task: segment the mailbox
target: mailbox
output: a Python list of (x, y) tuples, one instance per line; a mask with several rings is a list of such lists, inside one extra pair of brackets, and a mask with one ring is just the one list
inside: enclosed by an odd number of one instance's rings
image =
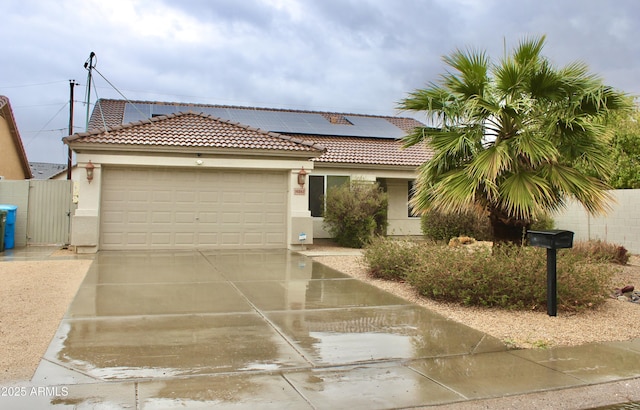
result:
[(531, 230), (527, 231), (530, 246), (539, 247), (549, 249), (553, 249), (572, 248), (574, 232), (570, 231), (562, 230), (534, 231)]
[(534, 231), (528, 230), (527, 232), (530, 246), (533, 246), (547, 249), (547, 311), (549, 316), (557, 316), (557, 274), (556, 269), (557, 249), (566, 248), (571, 248), (573, 244), (573, 240), (574, 232), (570, 231), (562, 230)]

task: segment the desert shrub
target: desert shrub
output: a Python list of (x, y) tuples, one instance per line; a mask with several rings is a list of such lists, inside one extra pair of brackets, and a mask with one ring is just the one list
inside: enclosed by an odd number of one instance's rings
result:
[(369, 275), (373, 277), (388, 280), (402, 281), (406, 279), (406, 273), (413, 263), (415, 258), (414, 243), (406, 240), (394, 240), (378, 236), (372, 239), (364, 248), (363, 259), (368, 267)]
[(328, 190), (326, 197), (326, 209), (324, 213), (324, 226), (339, 245), (354, 248), (360, 248), (376, 235), (386, 235), (387, 224), (387, 207), (388, 203), (387, 194), (376, 184), (356, 182), (352, 184), (348, 183), (338, 187), (333, 187)]
[(626, 265), (630, 256), (628, 253), (627, 249), (620, 245), (612, 243), (608, 243), (600, 240), (594, 240), (590, 241), (582, 241), (576, 242), (570, 252), (580, 255), (581, 258), (595, 262), (609, 262)]
[(444, 241), (449, 241), (452, 237), (469, 236), (482, 241), (491, 239), (491, 229), (488, 217), (484, 216), (480, 216), (472, 212), (460, 213), (444, 213), (434, 210), (428, 210), (421, 216), (421, 226), (424, 236), (431, 240)]
[(531, 230), (550, 230), (554, 228), (555, 223), (552, 217), (548, 215), (544, 215), (539, 217), (536, 221), (532, 222), (531, 226), (530, 227)]
[[(404, 278), (423, 295), (432, 299), (469, 305), (510, 309), (546, 310), (546, 253), (544, 249), (506, 245), (494, 249), (484, 248), (449, 247), (438, 244), (417, 244), (401, 247), (397, 244), (390, 244), (383, 238), (376, 245), (376, 259), (364, 257), (371, 269), (380, 277)], [(612, 265), (591, 263), (579, 254), (570, 252), (560, 252), (557, 262), (558, 288), (558, 310), (575, 311), (600, 305), (608, 295), (611, 278), (614, 270)], [(389, 261), (381, 260), (388, 255)]]
[[(493, 237), (491, 225), (488, 217), (479, 215), (471, 212), (446, 214), (435, 210), (429, 210), (422, 215), (421, 220), (421, 228), (424, 236), (429, 239), (440, 241), (447, 241), (455, 237), (468, 236), (480, 241), (491, 241)], [(534, 230), (546, 230), (553, 229), (554, 225), (554, 221), (549, 215), (544, 215), (533, 221), (529, 229)]]

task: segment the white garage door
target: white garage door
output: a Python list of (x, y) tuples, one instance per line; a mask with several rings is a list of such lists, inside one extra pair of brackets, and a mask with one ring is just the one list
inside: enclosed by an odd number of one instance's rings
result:
[(101, 203), (101, 220), (100, 243), (101, 249), (144, 249), (201, 248), (285, 248), (287, 204), (286, 173), (221, 171), (182, 169), (135, 168), (120, 168), (104, 167)]

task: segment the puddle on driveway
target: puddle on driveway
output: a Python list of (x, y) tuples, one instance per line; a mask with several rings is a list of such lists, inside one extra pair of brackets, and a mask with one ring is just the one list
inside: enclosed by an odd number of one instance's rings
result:
[(444, 318), (370, 285), (360, 282), (298, 254), (279, 250), (273, 251), (141, 252), (110, 252), (99, 254), (48, 351), (46, 357), (50, 361), (99, 379), (165, 378), (238, 372), (266, 372), (377, 361), (402, 360), (504, 350), (505, 346), (495, 339)]
[(249, 312), (254, 311), (245, 298), (230, 284), (226, 282), (216, 283), (136, 284), (119, 285), (115, 284), (94, 286), (81, 286), (67, 313), (67, 318), (78, 318), (120, 316), (162, 315), (169, 314), (193, 314)]
[(377, 307), (304, 311), (268, 312), (267, 316), (309, 357), (318, 365), (336, 365), (369, 361), (397, 359), (410, 359), (501, 351), (505, 350), (505, 346), (498, 340), (414, 305), (405, 306)]
[(293, 388), (281, 375), (239, 375), (222, 375), (214, 377), (202, 377), (173, 380), (145, 382), (139, 384), (138, 394), (141, 408), (146, 409), (200, 408), (246, 409), (250, 408), (273, 409), (299, 409), (312, 408)]
[(256, 313), (199, 316), (185, 315), (83, 320), (65, 320), (55, 337), (58, 342), (58, 349), (51, 349), (44, 358), (99, 379), (157, 378), (239, 371), (245, 369), (256, 369), (260, 367), (274, 369), (309, 366), (307, 362)]

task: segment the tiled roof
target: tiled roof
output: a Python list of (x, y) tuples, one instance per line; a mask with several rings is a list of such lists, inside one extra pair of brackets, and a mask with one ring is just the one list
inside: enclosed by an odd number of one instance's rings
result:
[[(333, 163), (338, 164), (395, 166), (402, 167), (417, 167), (432, 157), (433, 153), (426, 145), (420, 144), (404, 150), (400, 141), (394, 139), (304, 134), (292, 134), (296, 140), (319, 145), (325, 148), (325, 153), (314, 159), (318, 165)], [(250, 107), (139, 101), (133, 101), (131, 103), (188, 106), (194, 113), (203, 107), (215, 107), (254, 110), (280, 111), (294, 113), (307, 113), (320, 114), (330, 122), (336, 124), (345, 124), (345, 117), (359, 116), (384, 119), (407, 133), (411, 132), (414, 128), (425, 126), (414, 118), (390, 116), (380, 116), (299, 110), (290, 110)], [(99, 135), (104, 126), (116, 129), (121, 126), (127, 101), (106, 99), (98, 102), (92, 114), (89, 128)], [(152, 131), (148, 127), (147, 144), (151, 141), (164, 145), (195, 146), (184, 138), (190, 125), (186, 125), (182, 131), (156, 137), (152, 136)], [(264, 147), (264, 142), (251, 143), (246, 139), (227, 138), (225, 147), (241, 148)], [(138, 132), (122, 133), (120, 138), (135, 138)], [(200, 143), (210, 137), (201, 134)], [(97, 141), (96, 136), (82, 141)], [(123, 139), (119, 143), (132, 143)], [(124, 127), (140, 124), (136, 122)], [(222, 134), (217, 137), (219, 144)], [(284, 133), (278, 136), (285, 137)]]
[(296, 151), (321, 152), (325, 149), (318, 144), (298, 138), (265, 131), (203, 114), (189, 112), (156, 117), (143, 121), (109, 127), (106, 131), (97, 129), (86, 133), (78, 133), (63, 140), (69, 144), (82, 143), (109, 144), (148, 146), (183, 147), (200, 147)]
[(313, 160), (317, 163), (334, 163), (367, 165), (366, 164), (409, 167), (417, 167), (432, 157), (432, 153), (423, 145), (417, 145), (404, 149), (401, 142), (396, 140), (373, 138), (369, 139), (344, 137), (309, 136), (304, 137), (310, 141), (320, 144), (326, 148), (326, 153)]
[(49, 179), (56, 175), (60, 174), (67, 169), (67, 165), (65, 164), (46, 163), (40, 162), (29, 162), (29, 163), (34, 179), (43, 180)]
[(408, 132), (416, 127), (425, 126), (421, 122), (409, 117), (385, 116), (348, 113), (326, 112), (307, 110), (277, 109), (272, 108), (241, 106), (231, 106), (207, 104), (197, 104), (165, 102), (143, 101), (131, 101), (108, 99), (98, 100), (90, 118), (88, 130), (108, 128), (123, 124), (125, 109), (127, 103), (136, 104), (151, 104), (159, 106), (175, 106), (188, 107), (191, 112), (200, 112), (202, 108), (229, 108), (253, 111), (270, 111), (306, 114), (319, 114), (326, 118), (329, 122), (337, 124), (348, 124), (344, 117), (358, 117), (379, 118), (387, 120), (392, 124), (401, 129)]
[(126, 104), (126, 101), (122, 100), (99, 99), (96, 103), (91, 115), (88, 126), (88, 131), (99, 129), (103, 129), (106, 127), (114, 127), (123, 124), (124, 113)]

